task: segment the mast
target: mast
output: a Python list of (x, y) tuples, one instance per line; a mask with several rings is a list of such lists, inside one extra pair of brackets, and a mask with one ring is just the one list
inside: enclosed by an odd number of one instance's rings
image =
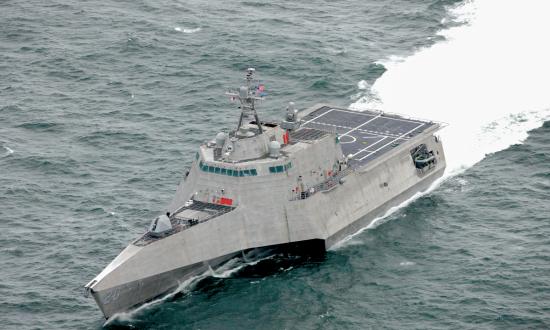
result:
[(244, 124), (253, 118), (259, 130), (259, 134), (264, 133), (255, 107), (255, 101), (263, 100), (263, 86), (260, 90), (260, 84), (253, 84), (253, 76), (255, 72), (255, 68), (248, 68), (246, 76), (246, 86), (241, 86), (237, 92), (227, 92), (226, 95), (230, 96), (232, 100), (239, 99), (241, 112), (237, 128), (237, 133)]

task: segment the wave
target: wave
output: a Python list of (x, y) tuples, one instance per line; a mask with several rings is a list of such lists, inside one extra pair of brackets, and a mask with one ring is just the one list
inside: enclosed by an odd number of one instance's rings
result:
[(507, 1), (487, 0), (476, 0), (465, 2), (448, 10), (452, 27), (439, 33), (447, 40), (419, 51), (407, 58), (392, 58), (380, 62), (387, 70), (358, 101), (352, 104), (350, 108), (360, 110), (368, 108), (443, 121), (450, 124), (440, 132), (446, 150), (447, 162), (447, 177), (459, 173), (483, 159), (485, 155), (499, 151), (525, 140), (528, 131), (541, 126), (543, 122), (550, 119), (550, 94), (546, 91), (550, 83), (550, 49), (546, 44), (546, 31), (550, 31), (550, 21), (545, 18), (549, 5), (544, 2), (511, 0)]
[(240, 258), (235, 258), (229, 261), (216, 270), (210, 269), (209, 277), (210, 276), (217, 278), (221, 278), (223, 279), (228, 278), (237, 273), (242, 269), (249, 266), (254, 266), (262, 261), (274, 258), (276, 254), (271, 254), (271, 255), (260, 257), (252, 261), (246, 261), (246, 259)]
[(187, 28), (175, 27), (174, 30), (176, 31), (185, 33), (190, 34), (198, 32), (202, 30), (200, 27), (196, 28)]
[(15, 151), (10, 148), (6, 146), (2, 146), (2, 148), (6, 150), (5, 154), (2, 156), (5, 156), (3, 157), (8, 156), (14, 153), (14, 152)]

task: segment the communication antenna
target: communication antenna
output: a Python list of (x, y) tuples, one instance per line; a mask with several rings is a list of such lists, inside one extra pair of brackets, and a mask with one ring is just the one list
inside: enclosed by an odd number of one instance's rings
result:
[(248, 68), (246, 76), (246, 86), (241, 86), (237, 92), (233, 91), (227, 92), (226, 95), (230, 96), (231, 100), (239, 100), (241, 112), (237, 128), (237, 132), (242, 127), (244, 122), (253, 118), (259, 130), (259, 134), (264, 133), (255, 108), (255, 101), (259, 101), (263, 100), (265, 95), (264, 86), (259, 83), (259, 81), (253, 81), (253, 76), (255, 72), (255, 68)]

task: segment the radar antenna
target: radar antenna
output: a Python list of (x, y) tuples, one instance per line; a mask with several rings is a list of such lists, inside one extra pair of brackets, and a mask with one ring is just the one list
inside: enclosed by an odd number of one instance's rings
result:
[(253, 118), (259, 130), (259, 134), (264, 133), (255, 108), (255, 101), (263, 100), (265, 95), (264, 88), (258, 81), (253, 81), (253, 76), (255, 72), (255, 68), (248, 68), (246, 76), (246, 86), (241, 86), (238, 91), (230, 91), (225, 94), (230, 96), (231, 100), (239, 100), (241, 112), (237, 128), (238, 132), (245, 122)]

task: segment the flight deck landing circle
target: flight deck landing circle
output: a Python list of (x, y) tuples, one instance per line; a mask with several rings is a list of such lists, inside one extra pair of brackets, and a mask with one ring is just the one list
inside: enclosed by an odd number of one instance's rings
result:
[(339, 142), (343, 144), (356, 142), (356, 138), (354, 136), (350, 135), (342, 135), (344, 136), (339, 136)]

